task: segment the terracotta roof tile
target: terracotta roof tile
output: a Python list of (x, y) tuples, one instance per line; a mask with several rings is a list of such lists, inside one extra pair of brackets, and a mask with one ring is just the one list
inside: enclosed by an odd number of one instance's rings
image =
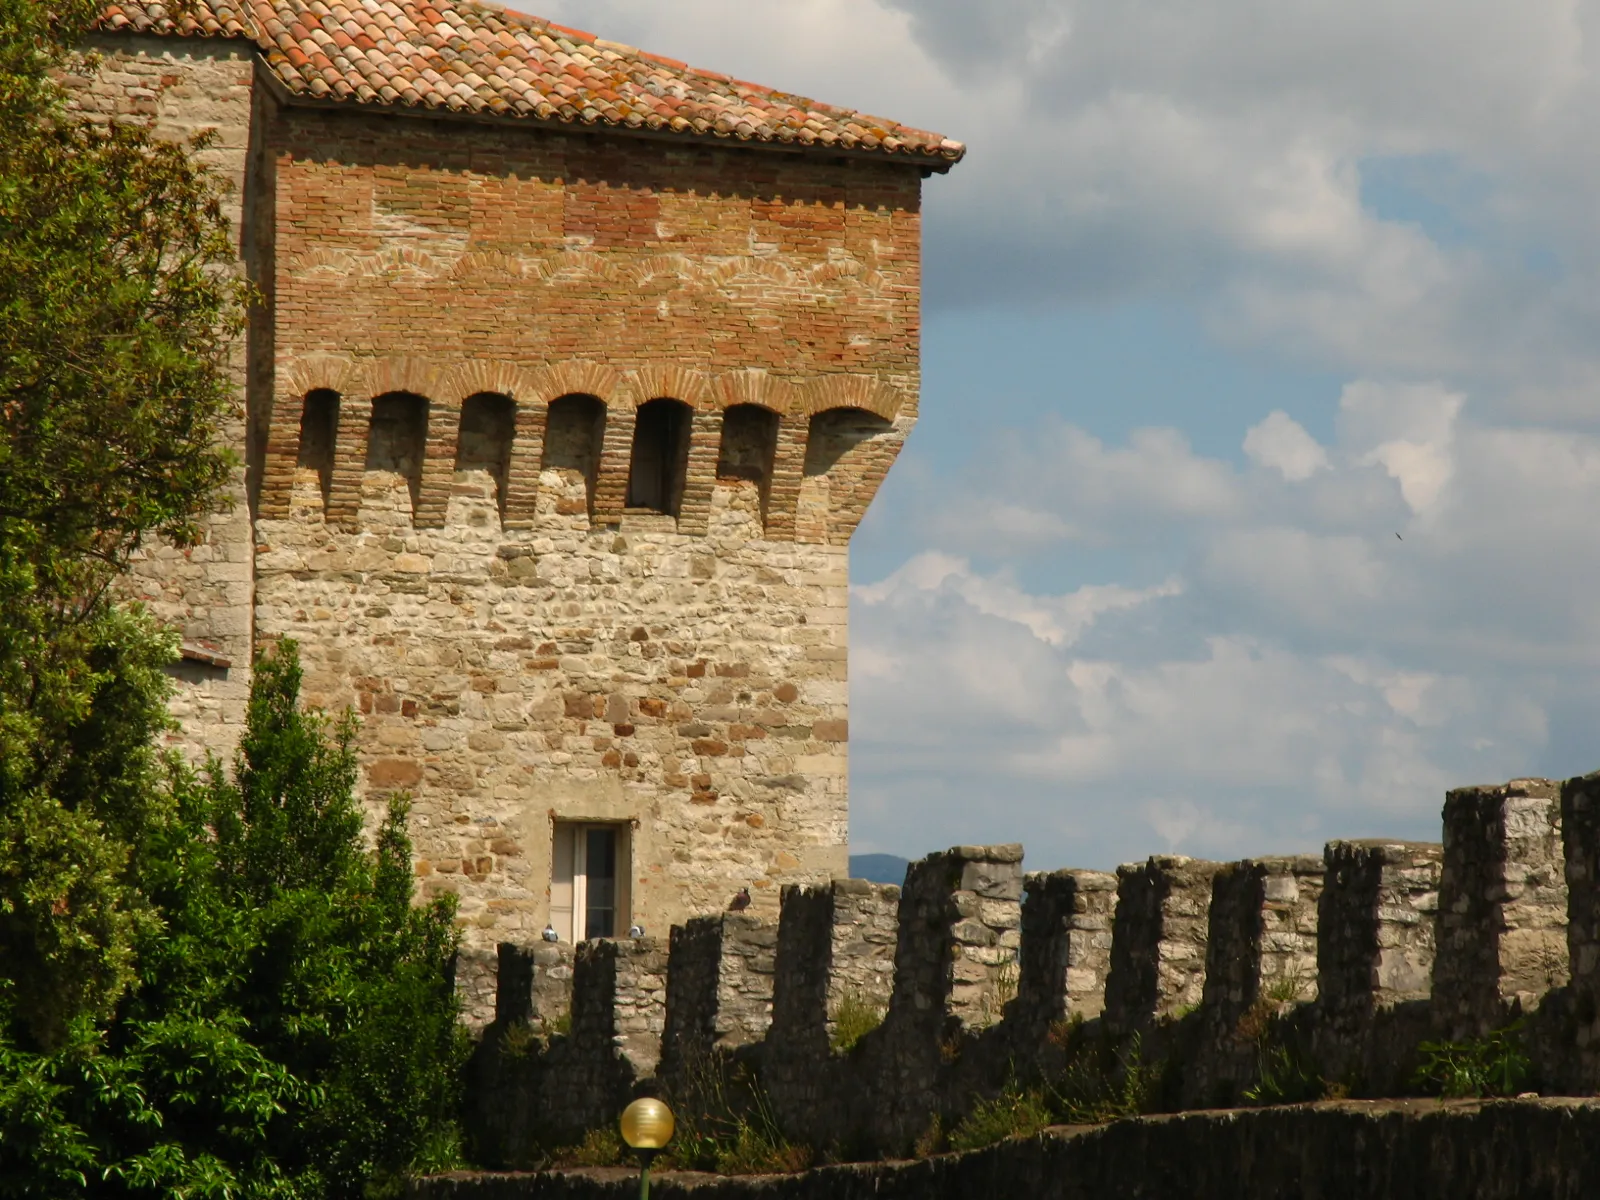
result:
[(145, 33), (249, 39), (260, 49), (274, 74), (292, 94), (320, 99), (332, 97), (356, 103), (400, 105), (675, 132), (682, 135), (838, 148), (913, 158), (942, 169), (964, 156), (964, 145), (938, 135), (742, 81), (477, 0), (335, 0), (194, 0), (181, 12), (155, 0), (130, 0), (106, 8), (101, 28)]
[(967, 148), (948, 138), (693, 67), (584, 32), (472, 0), (367, 0), (329, 5), (311, 0), (196, 0), (181, 11), (151, 0), (109, 6), (101, 20), (103, 29), (191, 37), (247, 38), (258, 45), (275, 75), (295, 95), (363, 102), (618, 126), (745, 141), (836, 147), (917, 158), (940, 169), (961, 159)]

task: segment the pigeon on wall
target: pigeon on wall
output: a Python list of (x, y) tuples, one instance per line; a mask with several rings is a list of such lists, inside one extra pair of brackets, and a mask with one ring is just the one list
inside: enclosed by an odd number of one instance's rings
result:
[(745, 910), (751, 904), (751, 897), (747, 887), (742, 887), (729, 904), (728, 911), (737, 912)]
[(546, 942), (554, 943), (560, 940), (558, 933), (552, 924), (547, 924), (542, 933), (542, 939)]
[(644, 929), (641, 924), (636, 923), (629, 927), (628, 936), (631, 938), (641, 938), (646, 935)]

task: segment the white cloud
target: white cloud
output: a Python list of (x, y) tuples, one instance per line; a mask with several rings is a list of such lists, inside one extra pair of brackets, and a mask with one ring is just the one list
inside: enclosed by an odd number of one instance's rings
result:
[[(1085, 579), (1058, 591), (1023, 586), (1013, 565), (984, 568), (950, 551), (922, 551), (886, 578), (854, 588), (853, 647), (874, 669), (854, 674), (855, 786), (874, 799), (855, 817), (862, 836), (886, 845), (896, 827), (920, 849), (952, 842), (1019, 836), (1050, 861), (1102, 865), (1162, 848), (1224, 856), (1311, 848), (1329, 836), (1434, 836), (1445, 789), (1543, 770), (1587, 770), (1586, 742), (1572, 737), (1600, 715), (1592, 679), (1600, 653), (1600, 522), (1600, 440), (1573, 433), (1485, 424), (1470, 418), (1463, 395), (1441, 386), (1354, 383), (1344, 390), (1337, 441), (1324, 449), (1293, 422), (1263, 419), (1246, 435), (1247, 454), (1265, 469), (1242, 478), (1164, 430), (1141, 430), (1119, 445), (1050, 423), (1033, 437), (1007, 439), (1006, 468), (944, 480), (940, 503), (953, 509), (1026, 492), (1038, 513), (1069, 512), (1083, 538), (1118, 553), (1167, 546), (1179, 556), (1177, 572), (1140, 585)], [(1107, 559), (1114, 580), (1173, 559), (1152, 549), (1152, 559)], [(1073, 482), (1037, 484), (1066, 457)], [(1403, 460), (1399, 446), (1423, 447), (1436, 461)]]
[(967, 561), (939, 552), (926, 552), (914, 557), (880, 583), (853, 587), (852, 598), (864, 605), (907, 604), (941, 594), (959, 598), (980, 614), (1016, 622), (1047, 645), (1058, 648), (1072, 645), (1100, 616), (1182, 593), (1182, 585), (1173, 578), (1150, 588), (1132, 589), (1114, 585), (1086, 586), (1062, 596), (1033, 596), (1005, 576), (985, 576), (975, 573)]
[(1289, 482), (1301, 482), (1329, 466), (1327, 454), (1321, 445), (1297, 422), (1280, 410), (1276, 410), (1247, 431), (1243, 444), (1245, 453), (1260, 466), (1276, 470)]

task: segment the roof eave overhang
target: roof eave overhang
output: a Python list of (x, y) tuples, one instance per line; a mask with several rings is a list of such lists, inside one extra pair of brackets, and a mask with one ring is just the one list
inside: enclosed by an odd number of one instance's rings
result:
[(878, 150), (796, 144), (710, 133), (690, 133), (489, 112), (311, 97), (291, 90), (271, 67), (257, 48), (261, 76), (277, 101), (289, 107), (393, 117), (453, 121), (572, 134), (632, 138), (679, 145), (693, 145), (878, 164), (921, 171), (924, 176), (947, 173), (961, 158), (909, 153), (886, 153)]

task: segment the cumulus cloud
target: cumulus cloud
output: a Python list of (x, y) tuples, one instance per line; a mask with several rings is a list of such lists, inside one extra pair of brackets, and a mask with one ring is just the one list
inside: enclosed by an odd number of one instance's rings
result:
[(1280, 410), (1276, 410), (1247, 431), (1243, 444), (1244, 452), (1259, 465), (1276, 470), (1289, 482), (1302, 482), (1329, 465), (1326, 451), (1299, 423)]
[[(1246, 432), (1248, 471), (1196, 453), (1170, 431), (1140, 430), (1118, 445), (1064, 426), (1006, 439), (1007, 470), (946, 480), (942, 503), (953, 509), (1026, 491), (1041, 514), (1059, 510), (1087, 542), (1124, 548), (1137, 543), (1131, 512), (1149, 541), (1176, 532), (1174, 569), (1151, 584), (1085, 581), (1058, 592), (1020, 583), (1019, 561), (978, 568), (970, 556), (925, 549), (889, 575), (853, 589), (853, 643), (873, 666), (853, 684), (858, 831), (864, 843), (888, 845), (909, 818), (925, 845), (1017, 835), (1049, 861), (1100, 865), (1161, 849), (1224, 855), (1312, 848), (1328, 836), (1436, 836), (1439, 804), (1447, 787), (1541, 771), (1561, 774), (1591, 767), (1582, 722), (1600, 714), (1590, 681), (1600, 649), (1600, 529), (1584, 515), (1600, 506), (1600, 441), (1578, 434), (1474, 421), (1461, 394), (1439, 386), (1355, 382), (1344, 390), (1335, 442), (1321, 447), (1295, 422), (1268, 416)], [(946, 526), (924, 496), (932, 539)]]

